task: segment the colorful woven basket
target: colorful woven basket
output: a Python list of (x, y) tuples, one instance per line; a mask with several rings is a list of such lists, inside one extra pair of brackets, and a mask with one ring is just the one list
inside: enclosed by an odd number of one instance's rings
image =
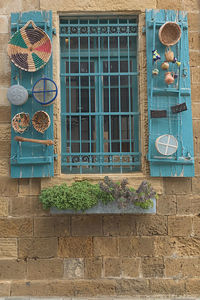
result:
[(32, 124), (35, 130), (41, 133), (43, 133), (47, 130), (50, 125), (51, 121), (50, 120), (49, 114), (44, 111), (38, 111), (33, 115), (32, 120)]
[[(34, 22), (30, 20), (18, 31), (12, 36), (8, 44), (8, 54), (11, 60), (16, 66), (25, 71), (34, 72), (42, 68), (47, 63), (51, 56), (51, 41), (49, 37), (43, 30), (36, 26)], [(33, 28), (27, 28), (31, 24)]]
[(30, 121), (29, 114), (27, 113), (22, 112), (17, 114), (13, 117), (12, 122), (12, 126), (16, 133), (17, 132), (22, 134), (29, 126)]

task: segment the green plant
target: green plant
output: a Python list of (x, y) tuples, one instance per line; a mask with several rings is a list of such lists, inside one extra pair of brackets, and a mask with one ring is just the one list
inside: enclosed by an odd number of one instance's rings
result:
[(49, 188), (43, 189), (39, 197), (41, 202), (43, 203), (43, 207), (47, 209), (51, 207), (55, 207), (59, 209), (69, 209), (77, 211), (84, 211), (98, 204), (99, 200), (100, 201), (105, 204), (105, 205), (112, 201), (116, 201), (120, 207), (124, 207), (129, 204), (133, 204), (142, 208), (147, 209), (153, 206), (153, 202), (152, 199), (156, 197), (156, 194), (149, 183), (145, 181), (141, 183), (140, 187), (136, 190), (131, 187), (129, 189), (127, 179), (124, 179), (120, 182), (115, 183), (107, 176), (104, 177), (104, 182), (100, 182), (99, 184), (92, 184), (87, 180), (76, 182), (69, 186), (65, 183), (58, 186), (54, 186)]
[(101, 190), (98, 184), (92, 184), (86, 180), (85, 181), (75, 182), (70, 186), (64, 183), (63, 185), (55, 186), (42, 190), (39, 197), (41, 202), (43, 203), (43, 208), (47, 209), (51, 207), (56, 207), (59, 209), (71, 209), (77, 211), (83, 211), (96, 205), (100, 199), (103, 203), (107, 203), (114, 200), (111, 195)]

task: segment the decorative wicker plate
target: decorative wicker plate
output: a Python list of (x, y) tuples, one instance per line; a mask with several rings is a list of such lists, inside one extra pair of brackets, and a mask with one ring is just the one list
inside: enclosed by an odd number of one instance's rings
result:
[[(18, 31), (12, 36), (8, 44), (8, 54), (12, 62), (18, 67), (25, 71), (34, 72), (38, 70), (43, 67), (47, 63), (50, 58), (51, 54), (51, 42), (49, 37), (43, 30), (36, 26), (34, 22), (30, 20)], [(27, 28), (31, 24), (33, 28)]]
[(17, 132), (22, 134), (29, 126), (30, 121), (29, 114), (24, 112), (22, 112), (17, 114), (13, 117), (12, 122), (12, 126), (16, 133)]
[(47, 130), (50, 125), (51, 121), (50, 120), (49, 114), (44, 111), (38, 111), (33, 115), (32, 120), (32, 124), (35, 130), (41, 133), (43, 133)]
[(181, 36), (181, 29), (179, 25), (175, 22), (167, 22), (161, 26), (159, 30), (159, 37), (160, 41), (163, 45), (170, 46), (174, 45), (180, 40)]

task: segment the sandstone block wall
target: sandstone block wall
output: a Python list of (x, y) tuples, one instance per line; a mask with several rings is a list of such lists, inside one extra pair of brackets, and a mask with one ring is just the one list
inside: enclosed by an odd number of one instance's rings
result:
[[(80, 1), (52, 0), (0, 0), (0, 160), (0, 296), (78, 296), (82, 297), (130, 295), (134, 296), (143, 295), (200, 295), (200, 137), (200, 94), (199, 90), (200, 68), (200, 5), (199, 0), (146, 0), (142, 1), (134, 0), (84, 0)], [(56, 176), (52, 179), (10, 179), (9, 175), (10, 139), (10, 107), (6, 97), (7, 89), (10, 85), (10, 63), (6, 53), (7, 43), (9, 39), (10, 13), (16, 11), (26, 11), (36, 9), (53, 9), (53, 22), (58, 34), (53, 38), (54, 64), (54, 78), (59, 85), (59, 14), (77, 14), (84, 13), (89, 14), (108, 13), (137, 13), (139, 17), (139, 51), (138, 55), (140, 76), (139, 80), (140, 94), (142, 157), (143, 171), (139, 174), (129, 176), (129, 182), (136, 186), (145, 178), (149, 179), (160, 195), (157, 204), (157, 215), (110, 215), (52, 216), (49, 211), (44, 211), (38, 200), (38, 195), (43, 187), (65, 181), (70, 183), (74, 180), (79, 180), (81, 176), (60, 175), (60, 157), (56, 163)], [(145, 35), (141, 33), (145, 22), (145, 8), (186, 10), (188, 14), (193, 118), (195, 157), (195, 178), (160, 178), (156, 179), (148, 178), (148, 167), (145, 158), (147, 147), (147, 114)], [(54, 110), (55, 114), (55, 130), (56, 150), (59, 155), (60, 143), (60, 110), (58, 97)], [(92, 181), (98, 180), (101, 176), (92, 177)]]

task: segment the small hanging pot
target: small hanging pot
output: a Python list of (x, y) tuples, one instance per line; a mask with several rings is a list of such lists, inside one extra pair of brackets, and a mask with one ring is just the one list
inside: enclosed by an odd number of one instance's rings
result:
[(162, 63), (161, 66), (162, 70), (168, 70), (169, 68), (169, 63), (166, 61)]
[(169, 85), (173, 83), (175, 79), (174, 76), (174, 72), (166, 72), (165, 75), (165, 82), (168, 86)]
[(175, 52), (171, 51), (170, 47), (168, 48), (166, 48), (165, 53), (165, 57), (167, 62), (173, 62), (174, 60), (174, 53)]

